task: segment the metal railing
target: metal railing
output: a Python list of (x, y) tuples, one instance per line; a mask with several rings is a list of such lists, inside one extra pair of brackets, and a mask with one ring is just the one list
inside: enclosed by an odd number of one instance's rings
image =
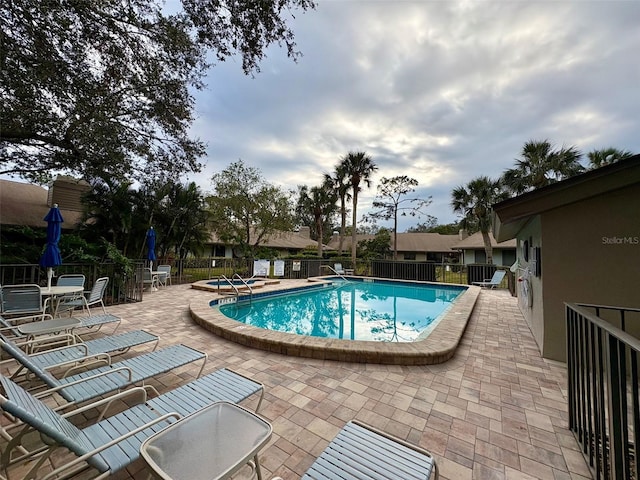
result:
[[(283, 274), (276, 277), (273, 270), (266, 276), (287, 279), (304, 279), (325, 274), (336, 262), (340, 262), (346, 270), (353, 270), (355, 275), (376, 277), (400, 280), (414, 280), (461, 284), (467, 284), (471, 278), (484, 275), (487, 269), (495, 270), (496, 266), (468, 265), (426, 262), (379, 260), (359, 260), (354, 264), (348, 259), (342, 257), (338, 259), (296, 258), (284, 259)], [(86, 288), (90, 289), (94, 281), (101, 276), (108, 276), (110, 280), (105, 298), (108, 304), (133, 302), (142, 300), (144, 290), (142, 270), (146, 263), (144, 259), (134, 260), (134, 274), (130, 276), (123, 275), (114, 263), (78, 264), (63, 264), (55, 269), (56, 276), (71, 273), (83, 273), (87, 279)], [(167, 260), (162, 258), (162, 263), (171, 265), (171, 284), (192, 283), (201, 280), (208, 280), (224, 276), (231, 279), (235, 274), (242, 278), (250, 278), (253, 274), (253, 259), (221, 258), (205, 257)], [(0, 285), (31, 283), (46, 285), (46, 270), (35, 264), (1, 264), (0, 269)], [(514, 292), (512, 288), (513, 280), (509, 277), (509, 289)], [(476, 273), (478, 268), (482, 268), (482, 273)]]
[(640, 445), (637, 437), (640, 433), (640, 400), (638, 358), (640, 351), (640, 341), (589, 310), (618, 312), (624, 320), (625, 312), (639, 313), (638, 309), (619, 307), (591, 305), (565, 304), (565, 313), (567, 333), (567, 359), (569, 427), (574, 434), (596, 479), (638, 479), (637, 462)]

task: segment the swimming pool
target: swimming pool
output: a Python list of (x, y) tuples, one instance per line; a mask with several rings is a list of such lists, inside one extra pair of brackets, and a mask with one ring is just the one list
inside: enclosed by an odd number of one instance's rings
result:
[[(254, 349), (291, 356), (304, 357), (321, 361), (329, 360), (347, 362), (391, 364), (396, 365), (427, 365), (445, 362), (453, 357), (463, 336), (481, 289), (476, 286), (457, 286), (465, 289), (446, 312), (426, 338), (410, 342), (380, 342), (325, 338), (286, 333), (255, 327), (230, 319), (221, 313), (219, 308), (211, 308), (235, 301), (227, 294), (220, 293), (216, 288), (206, 284), (207, 279), (191, 283), (191, 289), (202, 290), (202, 295), (195, 297), (189, 305), (189, 313), (194, 323), (219, 337)], [(316, 287), (332, 281), (322, 277), (305, 279), (285, 279), (273, 284), (267, 284), (253, 295), (254, 299), (264, 296), (291, 293)], [(259, 361), (259, 353), (254, 357)], [(246, 354), (253, 358), (251, 352)]]
[(221, 313), (234, 320), (256, 327), (299, 335), (337, 339), (385, 342), (413, 342), (426, 337), (461, 293), (467, 289), (463, 287), (386, 281), (335, 281), (329, 284), (304, 289), (284, 295), (271, 295), (248, 302), (230, 303), (219, 307)]

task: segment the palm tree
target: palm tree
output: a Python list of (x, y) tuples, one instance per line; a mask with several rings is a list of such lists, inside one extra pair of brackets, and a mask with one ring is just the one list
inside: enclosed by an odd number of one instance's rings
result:
[(330, 217), (334, 214), (336, 207), (336, 194), (326, 183), (321, 186), (313, 187), (309, 189), (305, 186), (300, 187), (300, 198), (298, 204), (298, 209), (304, 210), (313, 214), (315, 228), (317, 236), (318, 248), (318, 257), (321, 258), (323, 253), (323, 227), (328, 217)]
[(377, 166), (373, 162), (371, 158), (364, 152), (349, 152), (342, 160), (339, 169), (344, 169), (344, 174), (348, 177), (352, 193), (352, 242), (351, 249), (353, 266), (355, 267), (356, 259), (356, 249), (357, 245), (356, 238), (357, 230), (356, 226), (357, 220), (357, 208), (358, 194), (361, 190), (360, 184), (364, 182), (368, 189), (371, 185), (370, 176), (377, 170)]
[(603, 166), (611, 164), (623, 159), (629, 158), (633, 155), (631, 152), (617, 149), (613, 147), (609, 147), (604, 149), (590, 151), (587, 155), (589, 161), (589, 165), (591, 169), (599, 168)]
[(471, 232), (479, 230), (482, 234), (487, 259), (487, 263), (492, 264), (493, 262), (491, 240), (489, 235), (492, 225), (492, 205), (506, 198), (507, 197), (499, 180), (493, 180), (485, 176), (481, 176), (471, 180), (466, 186), (458, 186), (452, 192), (452, 199), (451, 204), (453, 211), (463, 215), (460, 225), (463, 228)]
[(517, 194), (540, 188), (583, 172), (584, 168), (580, 163), (581, 154), (576, 147), (562, 148), (555, 151), (549, 141), (527, 141), (522, 150), (521, 159), (517, 159), (515, 168), (506, 170), (502, 177), (502, 182), (508, 189)]
[(340, 200), (340, 214), (341, 222), (340, 227), (339, 244), (338, 249), (340, 254), (343, 252), (343, 244), (346, 231), (346, 217), (347, 213), (346, 202), (352, 199), (349, 190), (351, 187), (347, 173), (343, 165), (339, 164), (335, 169), (333, 177), (329, 174), (324, 174), (324, 183), (329, 188), (333, 190)]

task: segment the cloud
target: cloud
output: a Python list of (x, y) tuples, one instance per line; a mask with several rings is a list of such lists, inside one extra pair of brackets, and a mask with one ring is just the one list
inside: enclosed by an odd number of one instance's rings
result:
[[(349, 150), (365, 150), (380, 168), (373, 180), (403, 174), (420, 181), (419, 193), (434, 196), (428, 212), (445, 224), (456, 219), (449, 206), (451, 190), (482, 174), (496, 177), (512, 166), (526, 140), (549, 140), (558, 146), (576, 145), (582, 152), (611, 146), (640, 153), (639, 105), (640, 64), (636, 60), (640, 46), (640, 2), (625, 1), (522, 2), (518, 1), (324, 1), (316, 9), (290, 21), (303, 57), (294, 64), (281, 48), (270, 48), (258, 74), (254, 78), (243, 76), (240, 61), (232, 59), (210, 69), (207, 89), (196, 93), (197, 118), (192, 133), (208, 143), (205, 172), (191, 178), (208, 190), (210, 176), (240, 158), (261, 170), (267, 180), (288, 189), (300, 184), (317, 185)], [(359, 211), (364, 212), (375, 196), (375, 187), (362, 193)], [(416, 219), (404, 219), (400, 229), (416, 224)]]

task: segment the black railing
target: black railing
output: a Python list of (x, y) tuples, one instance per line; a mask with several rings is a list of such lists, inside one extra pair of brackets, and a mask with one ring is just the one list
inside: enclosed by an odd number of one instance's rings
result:
[(638, 479), (637, 464), (640, 445), (637, 438), (640, 433), (640, 400), (638, 358), (640, 351), (640, 341), (598, 315), (605, 311), (621, 316), (624, 325), (625, 313), (639, 314), (640, 309), (592, 305), (566, 304), (568, 395), (569, 424), (596, 479)]
[[(466, 284), (470, 278), (489, 278), (488, 272), (496, 269), (495, 265), (468, 265), (427, 262), (376, 260), (366, 261), (358, 260), (354, 266), (349, 259), (317, 259), (313, 258), (299, 259), (283, 259), (283, 270), (276, 275), (273, 260), (268, 276), (286, 279), (301, 279), (330, 274), (331, 270), (325, 267), (334, 267), (335, 263), (341, 263), (344, 270), (353, 270), (356, 275), (403, 280), (413, 280), (461, 284)], [(112, 263), (80, 264), (63, 264), (55, 268), (55, 275), (74, 273), (83, 273), (86, 279), (85, 287), (89, 290), (97, 278), (107, 276), (111, 279), (104, 299), (110, 304), (123, 303), (141, 300), (143, 295), (142, 268), (150, 264), (142, 258), (134, 261), (134, 275), (121, 274), (122, 268)], [(209, 257), (156, 261), (153, 265), (166, 264), (171, 265), (171, 284), (192, 283), (196, 281), (217, 278), (223, 275), (229, 278), (236, 274), (246, 278), (253, 276), (254, 259), (220, 258)], [(47, 270), (35, 264), (0, 264), (0, 285), (32, 283), (44, 286), (47, 282)], [(469, 275), (470, 270), (482, 268), (481, 273)]]

